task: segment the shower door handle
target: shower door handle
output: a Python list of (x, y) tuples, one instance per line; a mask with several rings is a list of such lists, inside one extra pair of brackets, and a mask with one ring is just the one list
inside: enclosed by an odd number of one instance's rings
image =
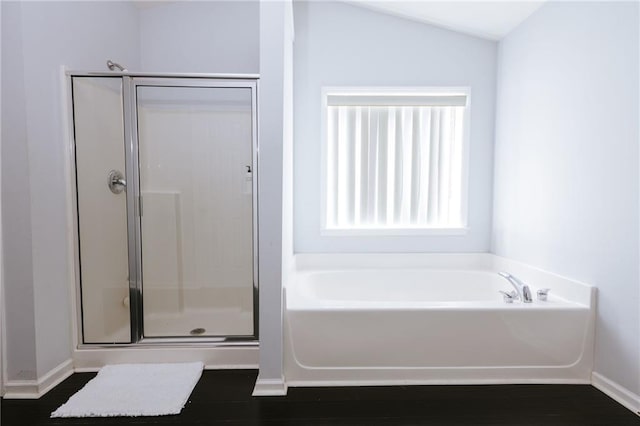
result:
[(123, 175), (120, 171), (115, 170), (111, 170), (109, 173), (107, 182), (109, 188), (112, 193), (116, 194), (120, 194), (125, 190), (126, 186), (126, 181)]

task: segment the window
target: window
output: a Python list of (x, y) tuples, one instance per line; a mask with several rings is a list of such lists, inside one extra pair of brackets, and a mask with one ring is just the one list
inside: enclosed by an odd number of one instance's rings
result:
[(469, 96), (469, 89), (421, 89), (417, 90), (397, 89), (324, 89), (323, 96), (325, 142), (324, 153), (324, 227), (326, 231), (396, 231), (400, 234), (422, 230), (462, 230), (466, 225), (466, 144)]

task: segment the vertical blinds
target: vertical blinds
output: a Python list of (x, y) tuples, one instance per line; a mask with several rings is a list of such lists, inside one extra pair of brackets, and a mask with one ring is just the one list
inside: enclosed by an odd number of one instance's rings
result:
[(463, 125), (466, 98), (461, 102), (459, 97), (447, 104), (440, 95), (437, 102), (413, 98), (411, 103), (403, 99), (390, 99), (358, 97), (359, 101), (351, 97), (342, 98), (329, 96), (327, 111), (327, 216), (326, 225), (328, 229), (385, 228), (419, 228), (462, 227)]

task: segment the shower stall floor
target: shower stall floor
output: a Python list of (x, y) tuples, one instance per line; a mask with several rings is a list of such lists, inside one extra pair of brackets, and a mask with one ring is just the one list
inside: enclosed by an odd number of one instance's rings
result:
[[(253, 333), (253, 317), (252, 312), (229, 308), (213, 310), (191, 309), (176, 313), (156, 313), (145, 316), (144, 333), (144, 338), (152, 338), (219, 337), (251, 337)], [(129, 343), (122, 340), (127, 333), (127, 328), (123, 327), (112, 333), (105, 335), (101, 343)]]
[(144, 337), (188, 337), (195, 336), (204, 337), (227, 336), (249, 336), (253, 334), (253, 316), (251, 311), (229, 308), (220, 308), (216, 309), (186, 309), (180, 312), (162, 313), (155, 313), (144, 316)]
[[(253, 340), (254, 333), (253, 288), (229, 287), (160, 288), (151, 286), (145, 287), (143, 306), (143, 337), (149, 338), (220, 337), (241, 337)], [(128, 289), (109, 289), (99, 294), (101, 298), (95, 297), (86, 299), (84, 304), (92, 308), (88, 311), (98, 313), (84, 318), (93, 319), (90, 335), (85, 328), (83, 341), (88, 344), (115, 343), (127, 343), (131, 341), (130, 332), (131, 326), (129, 319)]]

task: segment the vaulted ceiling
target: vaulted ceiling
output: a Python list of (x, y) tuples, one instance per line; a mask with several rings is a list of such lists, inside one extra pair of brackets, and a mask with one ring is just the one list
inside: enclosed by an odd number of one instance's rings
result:
[(514, 0), (492, 1), (433, 1), (429, 0), (415, 1), (394, 0), (390, 1), (360, 0), (346, 0), (351, 4), (427, 23), (476, 36), (493, 40), (501, 39), (538, 9), (545, 1), (522, 1)]
[[(492, 40), (499, 40), (520, 24), (543, 4), (545, 0), (528, 1), (514, 0), (487, 1), (479, 0), (466, 1), (452, 0), (415, 0), (411, 1), (401, 0), (342, 0), (348, 3), (358, 6), (442, 27), (456, 31)], [(132, 0), (136, 6), (142, 9), (175, 2), (175, 0)], [(312, 1), (326, 1), (324, 0), (308, 0)]]

